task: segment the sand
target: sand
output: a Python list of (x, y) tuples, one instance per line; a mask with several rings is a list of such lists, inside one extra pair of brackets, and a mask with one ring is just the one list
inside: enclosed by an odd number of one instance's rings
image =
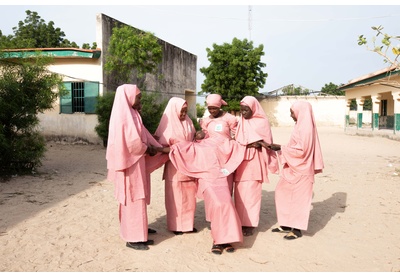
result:
[[(34, 176), (17, 176), (6, 182), (0, 183), (0, 272), (20, 272), (400, 272), (400, 142), (384, 138), (346, 135), (340, 127), (318, 127), (324, 157), (325, 169), (323, 173), (317, 174), (308, 231), (303, 231), (303, 237), (292, 241), (284, 240), (282, 234), (272, 233), (271, 229), (277, 224), (274, 200), (274, 189), (279, 179), (278, 175), (270, 175), (270, 183), (263, 186), (260, 224), (253, 236), (244, 238), (244, 243), (235, 244), (236, 252), (217, 255), (211, 253), (212, 239), (204, 217), (204, 202), (198, 199), (195, 223), (198, 233), (177, 236), (167, 230), (164, 203), (164, 184), (161, 178), (162, 167), (152, 174), (152, 199), (148, 208), (149, 226), (157, 230), (157, 234), (148, 236), (156, 242), (148, 251), (137, 251), (126, 247), (119, 236), (118, 205), (113, 196), (113, 185), (106, 180), (105, 148), (101, 145), (63, 144), (59, 142), (49, 142), (43, 165)], [(292, 131), (291, 127), (273, 127), (274, 142), (286, 145)]]

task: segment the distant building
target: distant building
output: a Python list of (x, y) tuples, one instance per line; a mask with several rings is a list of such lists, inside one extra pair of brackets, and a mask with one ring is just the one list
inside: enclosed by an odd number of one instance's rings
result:
[[(400, 138), (400, 69), (394, 65), (363, 76), (351, 80), (346, 84), (342, 85), (339, 89), (345, 91), (346, 107), (346, 131), (361, 134), (372, 134), (383, 135), (389, 137)], [(364, 119), (365, 115), (363, 107), (364, 103), (367, 99), (372, 101), (372, 110), (368, 117), (370, 119)], [(357, 105), (356, 112), (350, 111), (350, 104), (355, 101)], [(352, 112), (354, 113), (355, 120), (352, 122)], [(365, 124), (366, 122), (371, 124)]]

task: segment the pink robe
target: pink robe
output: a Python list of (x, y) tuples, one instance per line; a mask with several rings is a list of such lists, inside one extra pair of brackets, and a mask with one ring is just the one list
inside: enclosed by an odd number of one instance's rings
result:
[[(164, 168), (163, 177), (165, 181), (165, 204), (168, 230), (173, 231), (180, 231), (185, 232), (192, 231), (194, 227), (194, 218), (196, 207), (196, 199), (197, 183), (195, 178), (180, 173), (170, 161), (166, 161)], [(168, 103), (161, 118), (160, 123), (155, 133), (156, 138), (158, 138), (158, 142), (164, 146), (170, 146), (183, 141), (192, 142), (195, 133), (195, 129), (191, 119), (186, 115), (185, 120), (181, 121), (179, 118), (183, 105), (187, 105), (184, 99), (176, 97), (172, 97)]]
[(282, 145), (281, 149), (278, 153), (282, 167), (281, 176), (275, 190), (275, 199), (277, 218), (280, 226), (285, 226), (307, 231), (308, 226), (312, 197), (315, 174), (322, 172), (324, 165), (317, 130), (311, 105), (307, 102), (303, 101), (297, 101), (291, 107), (297, 119), (295, 126), (287, 146)]
[(108, 172), (107, 176), (110, 181), (114, 183), (114, 195), (119, 204), (120, 233), (123, 240), (130, 242), (147, 241), (148, 231), (147, 206), (150, 202), (150, 173), (161, 166), (166, 161), (165, 156), (161, 155), (150, 157), (145, 154), (147, 147), (151, 144), (155, 146), (161, 146), (151, 135), (143, 125), (141, 117), (137, 110), (132, 108), (135, 102), (136, 95), (140, 94), (140, 90), (134, 85), (126, 84), (118, 87), (116, 93), (110, 119), (108, 141), (106, 153), (107, 165)]
[[(277, 157), (275, 153), (264, 148), (254, 149), (256, 148), (248, 148), (246, 152), (245, 159), (237, 169), (234, 176), (235, 185), (234, 194), (235, 206), (243, 226), (252, 227), (258, 227), (261, 207), (262, 187), (262, 183), (269, 183), (268, 175), (269, 171), (276, 173), (278, 169)], [(254, 142), (262, 140), (268, 143), (273, 143), (273, 138), (269, 121), (257, 99), (251, 96), (245, 96), (239, 104), (248, 106), (253, 113), (252, 117), (248, 119), (240, 117), (235, 138), (237, 142), (245, 146)]]
[(234, 206), (230, 193), (226, 177), (234, 171), (241, 162), (244, 156), (245, 148), (233, 140), (228, 140), (220, 136), (216, 137), (210, 137), (199, 142), (184, 142), (173, 145), (169, 155), (171, 161), (180, 172), (198, 179), (198, 196), (204, 200), (206, 212), (208, 211), (211, 223), (211, 233), (213, 238), (214, 244), (220, 244), (236, 242), (242, 242), (243, 238), (241, 230), (241, 223)]

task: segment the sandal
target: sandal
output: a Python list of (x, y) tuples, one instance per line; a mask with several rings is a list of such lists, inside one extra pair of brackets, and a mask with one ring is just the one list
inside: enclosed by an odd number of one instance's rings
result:
[(235, 248), (230, 244), (222, 244), (223, 247), (225, 251), (229, 253), (233, 253), (235, 250)]
[(211, 252), (218, 255), (221, 255), (224, 249), (224, 246), (222, 245), (218, 245), (214, 244), (212, 247)]
[(300, 230), (294, 230), (288, 233), (288, 234), (284, 236), (284, 239), (291, 240), (292, 240), (302, 237), (302, 234)]
[(289, 233), (292, 229), (292, 228), (284, 226), (280, 226), (271, 230), (272, 232), (283, 233)]
[(253, 235), (253, 233), (254, 227), (249, 227), (243, 226), (242, 229), (243, 236), (249, 236)]

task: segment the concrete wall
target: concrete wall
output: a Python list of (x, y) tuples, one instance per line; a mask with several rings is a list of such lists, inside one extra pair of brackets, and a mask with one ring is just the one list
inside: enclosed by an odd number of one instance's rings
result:
[[(142, 90), (159, 93), (161, 99), (168, 99), (174, 96), (183, 98), (187, 100), (189, 113), (194, 116), (196, 115), (196, 101), (189, 97), (191, 93), (196, 97), (196, 92), (197, 56), (190, 53), (176, 46), (159, 39), (158, 40), (162, 47), (162, 61), (158, 68), (157, 75), (147, 74), (144, 79), (138, 80), (135, 72), (133, 69), (131, 83), (136, 84), (140, 84), (144, 82), (146, 88), (139, 88)], [(123, 23), (104, 14), (97, 14), (97, 26), (98, 24), (97, 34), (102, 36), (97, 41), (98, 45), (102, 47), (102, 64), (105, 64), (105, 53), (108, 53), (109, 41), (114, 27), (121, 27), (128, 24)], [(122, 84), (115, 83), (113, 76), (107, 75), (104, 71), (103, 75), (104, 85), (104, 91), (115, 91), (117, 87)]]
[(281, 97), (272, 97), (261, 99), (260, 103), (269, 119), (271, 126), (293, 126), (293, 120), (290, 116), (290, 107), (295, 101), (302, 100), (310, 102), (312, 106), (317, 126), (335, 126), (344, 127), (345, 121), (345, 112), (346, 104), (344, 96), (283, 96)]

